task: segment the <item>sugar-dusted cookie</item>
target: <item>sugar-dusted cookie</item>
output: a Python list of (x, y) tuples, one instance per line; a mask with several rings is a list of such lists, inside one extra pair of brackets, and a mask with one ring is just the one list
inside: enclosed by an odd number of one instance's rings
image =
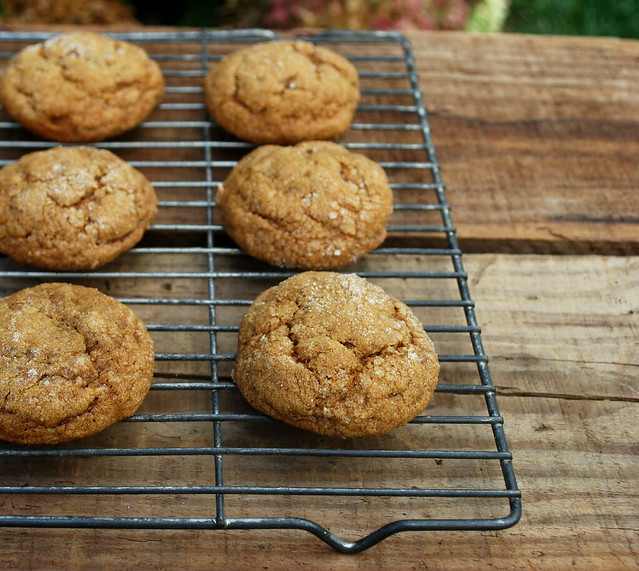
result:
[(321, 434), (343, 437), (350, 437), (382, 434), (410, 421), (427, 406), (437, 384), (439, 365), (434, 346), (417, 318), (405, 304), (390, 296), (381, 288), (354, 274), (340, 274), (332, 272), (302, 272), (261, 293), (246, 313), (240, 324), (237, 357), (233, 377), (242, 394), (253, 407), (286, 423)]
[(157, 199), (153, 187), (143, 174), (109, 151), (83, 146), (57, 147), (24, 155), (19, 160), (0, 169), (0, 251), (20, 262), (50, 269), (67, 270), (92, 269), (107, 263), (138, 242), (156, 213)]
[(115, 299), (92, 288), (62, 283), (49, 283), (22, 290), (0, 300), (0, 439), (21, 444), (55, 444), (91, 435), (133, 414), (141, 404), (151, 385), (154, 363), (153, 342), (141, 320), (127, 307)]
[(56, 36), (44, 42), (28, 46), (10, 59), (4, 68), (0, 80), (0, 101), (10, 115), (27, 129), (45, 138), (66, 142), (81, 142), (98, 141), (118, 135), (133, 128), (149, 115), (164, 96), (164, 80), (160, 68), (143, 49), (131, 43), (113, 39), (93, 32), (79, 31)]
[(289, 144), (305, 140), (337, 138), (348, 130), (360, 99), (359, 80), (357, 70), (347, 59), (333, 51), (305, 41), (280, 40), (256, 44), (233, 52), (211, 68), (205, 80), (205, 101), (212, 118), (229, 132), (242, 139), (259, 143)]
[(327, 269), (343, 266), (358, 259), (382, 243), (386, 236), (386, 226), (392, 211), (393, 194), (384, 171), (376, 162), (335, 143), (326, 141), (307, 141), (293, 146), (264, 145), (255, 149), (240, 161), (218, 190), (217, 205), (227, 232), (242, 249), (257, 258), (279, 266), (307, 269)]

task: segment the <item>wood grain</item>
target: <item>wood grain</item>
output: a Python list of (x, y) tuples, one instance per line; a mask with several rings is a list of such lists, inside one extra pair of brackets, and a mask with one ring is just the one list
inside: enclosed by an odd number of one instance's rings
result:
[(639, 231), (639, 196), (636, 191), (639, 174), (639, 120), (636, 109), (639, 86), (639, 43), (624, 40), (502, 35), (498, 37), (436, 33), (425, 35), (411, 35), (426, 106), (430, 112), (433, 134), (461, 242), (464, 251), (506, 251), (510, 252), (636, 254)]
[[(478, 318), (484, 329), (483, 339), (494, 366), (497, 361), (502, 378), (497, 381), (502, 394), (525, 396), (547, 396), (551, 398), (579, 398), (603, 401), (612, 400), (639, 402), (639, 387), (636, 382), (639, 371), (638, 317), (639, 299), (639, 257), (524, 256), (509, 259), (513, 264), (506, 266), (514, 273), (507, 275), (499, 255), (473, 256), (470, 287), (483, 298), (478, 308)], [(510, 327), (501, 331), (503, 337), (493, 335), (492, 325), (509, 322)]]

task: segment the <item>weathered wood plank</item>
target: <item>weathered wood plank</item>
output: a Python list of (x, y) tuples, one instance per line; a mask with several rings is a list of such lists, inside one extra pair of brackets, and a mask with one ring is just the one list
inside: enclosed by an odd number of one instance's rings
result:
[(637, 381), (639, 374), (639, 257), (555, 256), (504, 256), (487, 254), (467, 257), (471, 289), (480, 301), (477, 308), (478, 318), (483, 327), (483, 339), (493, 367), (498, 370), (498, 377), (493, 379), (503, 393), (567, 398), (606, 399), (626, 399), (631, 402), (639, 402), (639, 388)]
[(502, 35), (498, 37), (437, 33), (410, 35), (416, 55), (425, 102), (429, 110), (434, 138), (464, 251), (490, 251), (629, 254), (638, 252), (639, 172), (639, 123), (636, 112), (639, 101), (639, 43), (612, 39), (561, 38)]

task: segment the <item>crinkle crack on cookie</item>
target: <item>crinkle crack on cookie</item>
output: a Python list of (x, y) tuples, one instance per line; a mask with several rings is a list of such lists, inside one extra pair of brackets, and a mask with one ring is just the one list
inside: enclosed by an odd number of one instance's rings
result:
[(242, 139), (258, 143), (291, 144), (305, 140), (322, 139), (333, 139), (342, 135), (348, 130), (360, 99), (358, 71), (347, 59), (333, 51), (305, 41), (278, 40), (255, 45), (235, 51), (213, 66), (205, 79), (205, 102), (211, 115), (224, 129)]
[(381, 288), (356, 275), (327, 272), (305, 272), (296, 275), (267, 290), (258, 296), (241, 321), (239, 333), (237, 358), (233, 378), (244, 397), (255, 408), (286, 423), (324, 435), (343, 437), (356, 437), (382, 434), (408, 422), (422, 412), (429, 402), (436, 386), (440, 367), (434, 346), (418, 319), (405, 304), (390, 296)]
[(0, 439), (21, 444), (55, 444), (91, 435), (133, 414), (144, 400), (152, 382), (154, 362), (153, 342), (141, 320), (125, 305), (93, 288), (61, 283), (49, 283), (22, 290), (0, 300)]
[(121, 134), (135, 127), (147, 117), (164, 96), (164, 79), (159, 67), (142, 48), (131, 43), (112, 39), (94, 32), (78, 31), (56, 36), (44, 42), (28, 46), (9, 60), (0, 77), (0, 101), (10, 115), (27, 129), (47, 139), (64, 142), (83, 142), (98, 141)]
[(226, 231), (241, 248), (256, 258), (278, 266), (306, 269), (330, 269), (346, 265), (357, 260), (381, 244), (385, 240), (387, 224), (393, 209), (393, 194), (383, 169), (365, 156), (328, 141), (307, 141), (290, 147), (270, 145), (259, 146), (240, 161), (218, 190), (217, 203)]
[(157, 211), (157, 198), (152, 186), (143, 174), (109, 151), (88, 147), (57, 147), (24, 155), (19, 160), (0, 169), (0, 251), (20, 262), (50, 269), (67, 270), (94, 269), (114, 259), (140, 240)]

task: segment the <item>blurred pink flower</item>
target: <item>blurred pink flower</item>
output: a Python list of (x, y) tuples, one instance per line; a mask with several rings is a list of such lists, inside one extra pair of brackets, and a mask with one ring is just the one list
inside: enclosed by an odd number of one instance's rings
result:
[(448, 30), (463, 29), (468, 19), (469, 13), (469, 4), (463, 0), (452, 0), (448, 3), (450, 5), (441, 23), (441, 28)]
[[(471, 6), (481, 0), (265, 0), (256, 8), (256, 3), (250, 3), (252, 12), (258, 15), (254, 25), (278, 28), (289, 28), (298, 27), (399, 30), (463, 29), (468, 21)], [(226, 0), (234, 3), (237, 13), (241, 12), (241, 0)]]
[(288, 2), (285, 0), (271, 0), (267, 3), (270, 9), (263, 15), (264, 24), (269, 27), (282, 28), (294, 25), (295, 6), (291, 6), (292, 2)]

